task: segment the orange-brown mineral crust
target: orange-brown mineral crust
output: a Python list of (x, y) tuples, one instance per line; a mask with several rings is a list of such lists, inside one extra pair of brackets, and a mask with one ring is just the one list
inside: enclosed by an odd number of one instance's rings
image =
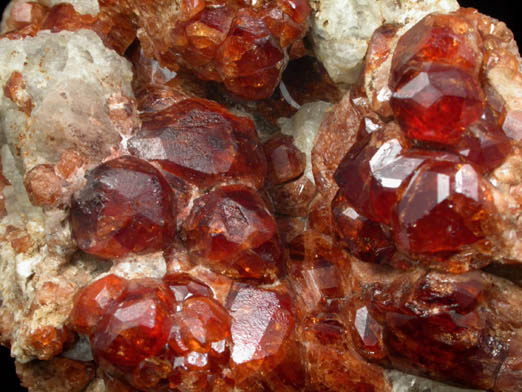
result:
[(5, 187), (9, 186), (11, 184), (8, 180), (4, 175), (2, 171), (2, 163), (0, 159), (0, 219), (6, 216), (7, 212), (5, 204), (5, 197), (3, 192)]
[(355, 263), (351, 277), (356, 299), (352, 303), (353, 336), (360, 341), (358, 348), (371, 360), (384, 365), (422, 374), (438, 379), (448, 380), (472, 387), (495, 391), (519, 391), (522, 378), (519, 353), (521, 327), (519, 309), (512, 308), (506, 313), (506, 307), (519, 302), (522, 295), (520, 287), (504, 280), (487, 274), (475, 271), (459, 275), (432, 272), (421, 269), (409, 272), (397, 273), (383, 266)]
[(83, 391), (95, 377), (95, 364), (92, 362), (77, 361), (66, 358), (54, 358), (47, 361), (35, 361), (25, 364), (17, 363), (17, 373), (21, 380), (22, 385), (35, 390), (59, 392), (79, 392)]

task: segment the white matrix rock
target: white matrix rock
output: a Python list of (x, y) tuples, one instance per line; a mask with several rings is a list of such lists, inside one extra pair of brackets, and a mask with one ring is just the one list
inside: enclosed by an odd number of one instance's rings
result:
[(121, 96), (134, 97), (131, 88), (132, 72), (130, 64), (123, 58), (104, 46), (100, 38), (92, 31), (83, 30), (76, 32), (64, 31), (56, 34), (45, 31), (40, 32), (36, 37), (19, 40), (0, 39), (0, 86), (4, 87), (16, 72), (21, 74), (23, 82), (14, 92), (18, 95), (28, 98), (32, 109), (29, 113), (4, 94), (0, 95), (0, 130), (5, 136), (11, 150), (25, 171), (39, 164), (46, 163), (55, 164), (64, 150), (71, 149), (79, 152), (95, 161), (99, 161), (112, 153), (115, 146), (119, 145), (121, 138), (109, 116), (108, 99)]

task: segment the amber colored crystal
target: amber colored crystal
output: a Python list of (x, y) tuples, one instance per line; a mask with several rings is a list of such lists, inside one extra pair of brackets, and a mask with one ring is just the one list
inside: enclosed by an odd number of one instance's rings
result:
[(155, 358), (147, 358), (141, 362), (134, 370), (132, 376), (132, 384), (141, 390), (145, 390), (147, 391), (151, 390), (159, 384), (161, 380), (166, 379), (171, 372), (172, 368), (170, 363), (168, 361)]
[(452, 144), (459, 141), (462, 134), (466, 127), (478, 119), (482, 113), (484, 96), (478, 77), (482, 56), (480, 48), (482, 42), (476, 27), (466, 19), (456, 15), (428, 15), (400, 38), (393, 56), (390, 84), (393, 94), (391, 104), (395, 117), (408, 136), (421, 141), (445, 144)]
[(70, 179), (77, 171), (81, 167), (85, 164), (85, 157), (77, 151), (70, 150), (66, 150), (61, 154), (60, 159), (55, 168), (56, 172), (60, 176), (65, 179)]
[(467, 126), (479, 119), (484, 107), (484, 94), (477, 78), (457, 67), (435, 63), (429, 63), (416, 70), (405, 75), (399, 82), (394, 91), (390, 102), (396, 119), (403, 130), (407, 133), (409, 137), (420, 141), (444, 144), (452, 144), (459, 141), (462, 134)]
[(298, 309), (298, 316), (303, 318), (303, 312), (315, 316), (320, 313), (339, 312), (338, 306), (339, 300), (345, 297), (347, 293), (344, 284), (344, 274), (349, 274), (349, 264), (346, 253), (328, 236), (308, 229), (302, 236), (303, 246), (303, 256), (295, 258), (292, 253), (288, 262), (288, 275), (294, 291), (300, 294), (296, 300)]
[(96, 281), (85, 287), (76, 294), (74, 301), (74, 307), (70, 315), (69, 320), (74, 330), (87, 335), (91, 335), (94, 331), (103, 315), (110, 310), (113, 305), (123, 297), (127, 289), (127, 281), (115, 275), (110, 274)]
[(48, 207), (56, 206), (60, 201), (62, 194), (62, 190), (63, 184), (61, 179), (55, 174), (55, 169), (52, 165), (42, 164), (34, 167), (25, 174), (24, 183), (29, 198), (32, 204), (37, 206)]
[(392, 64), (391, 87), (395, 88), (405, 74), (412, 70), (419, 70), (424, 64), (435, 63), (448, 65), (456, 67), (474, 76), (478, 75), (483, 57), (481, 48), (482, 40), (477, 28), (467, 19), (455, 14), (446, 15), (442, 14), (434, 14), (427, 16), (401, 36), (393, 55)]
[(309, 212), (309, 206), (316, 194), (316, 187), (306, 176), (302, 176), (298, 180), (272, 187), (267, 190), (273, 203), (275, 212), (282, 215), (306, 217)]
[(262, 199), (253, 189), (240, 185), (232, 185), (219, 187), (205, 195), (195, 200), (191, 213), (183, 225), (183, 231), (186, 238), (185, 242), (190, 252), (192, 261), (208, 266), (217, 272), (233, 277), (273, 280), (280, 270), (281, 254), (276, 223)]
[(355, 256), (364, 261), (371, 262), (380, 262), (388, 260), (393, 254), (395, 250), (395, 246), (385, 233), (379, 223), (372, 221), (361, 215), (354, 209), (341, 192), (338, 193), (332, 202), (332, 212), (334, 224), (338, 235), (342, 243), (346, 245), (350, 252)]
[(330, 203), (322, 198), (318, 197), (311, 203), (309, 208), (308, 223), (308, 229), (333, 237), (334, 233), (332, 217), (332, 209)]
[(281, 70), (286, 65), (285, 54), (277, 41), (273, 40), (270, 30), (255, 11), (244, 8), (237, 12), (236, 16), (232, 22), (227, 37), (223, 42), (217, 53), (217, 70), (227, 89), (237, 94), (250, 99), (258, 99), (270, 96), (281, 77)]
[(9, 30), (13, 30), (20, 29), (29, 25), (33, 23), (38, 24), (44, 19), (48, 12), (48, 7), (42, 4), (35, 2), (25, 2), (23, 3), (19, 3), (13, 4), (9, 16), (6, 21), (6, 24)]
[(305, 231), (305, 227), (306, 223), (304, 219), (293, 217), (282, 216), (277, 218), (278, 228), (279, 232), (283, 246), (290, 250), (290, 244), (299, 236)]
[(134, 155), (146, 160), (158, 162), (164, 170), (200, 187), (208, 187), (232, 179), (236, 181), (248, 183), (259, 189), (263, 184), (266, 173), (266, 161), (253, 122), (248, 118), (235, 116), (217, 103), (201, 99), (186, 99), (171, 105), (162, 110), (146, 113), (142, 116), (143, 124), (141, 133), (129, 141), (129, 151)]
[(230, 317), (225, 309), (219, 303), (212, 299), (207, 297), (192, 297), (184, 301), (182, 310), (178, 314), (178, 324), (180, 327), (180, 336), (183, 342), (189, 350), (201, 353), (207, 353), (211, 348), (211, 344), (227, 339), (230, 334)]
[(264, 365), (272, 366), (281, 361), (284, 353), (281, 349), (286, 339), (291, 333), (294, 323), (291, 300), (287, 295), (244, 284), (236, 283), (232, 288), (227, 301), (227, 307), (232, 318), (231, 331), (232, 342), (231, 359), (233, 367), (244, 366), (250, 371), (258, 369)]
[(487, 234), (484, 225), (492, 211), (491, 196), (483, 178), (471, 164), (457, 162), (450, 156), (444, 160), (429, 160), (423, 163), (417, 171), (396, 207), (393, 222), (394, 239), (398, 247), (406, 252), (417, 253), (457, 252), (470, 245), (484, 238)]
[(137, 158), (125, 156), (103, 163), (87, 175), (87, 183), (72, 201), (71, 208), (71, 224), (72, 234), (80, 249), (88, 253), (104, 258), (115, 258), (122, 257), (130, 253), (143, 253), (161, 250), (171, 246), (175, 233), (175, 201), (170, 187), (159, 171), (148, 163)]
[(359, 351), (365, 358), (372, 360), (378, 360), (386, 357), (383, 341), (383, 328), (373, 317), (369, 311), (367, 306), (362, 305), (359, 307), (355, 307), (353, 314), (352, 336)]
[(64, 351), (74, 343), (75, 337), (67, 327), (57, 327), (50, 325), (42, 325), (35, 329), (31, 330), (28, 336), (27, 343), (28, 349), (32, 350), (35, 356), (40, 360), (48, 360), (57, 356)]
[(501, 165), (512, 150), (512, 143), (502, 130), (497, 120), (490, 110), (487, 110), (478, 121), (470, 125), (457, 145), (451, 146), (451, 149), (463, 156), (470, 162), (474, 164), (483, 174), (489, 172)]
[(373, 136), (359, 141), (352, 148), (340, 163), (335, 173), (334, 177), (344, 196), (360, 214), (374, 221), (389, 224), (391, 220), (391, 212), (394, 205), (415, 169), (422, 163), (422, 159), (417, 157), (408, 157), (403, 154), (407, 147), (407, 143), (399, 137), (394, 137), (383, 142), (378, 140), (387, 136), (383, 131), (377, 131)]
[(176, 301), (180, 303), (193, 296), (209, 297), (213, 296), (211, 289), (205, 284), (195, 279), (189, 275), (181, 273), (168, 274), (163, 277), (163, 280), (173, 293)]
[(4, 86), (3, 89), (4, 96), (9, 99), (17, 106), (19, 110), (23, 112), (28, 116), (30, 116), (34, 105), (32, 101), (31, 95), (27, 92), (26, 85), (22, 73), (18, 71), (13, 71)]
[(267, 158), (268, 168), (268, 179), (274, 184), (281, 184), (297, 178), (303, 173), (306, 165), (306, 155), (298, 149), (293, 143), (293, 139), (291, 136), (281, 135), (277, 135), (264, 143), (263, 146), (264, 151)]
[(162, 283), (149, 279), (130, 281), (128, 289), (124, 296), (110, 312), (105, 314), (97, 326), (91, 341), (94, 355), (97, 360), (105, 360), (114, 365), (121, 368), (134, 367), (146, 358), (160, 355), (164, 351), (167, 344), (172, 323), (170, 315), (175, 308), (175, 300), (169, 289)]

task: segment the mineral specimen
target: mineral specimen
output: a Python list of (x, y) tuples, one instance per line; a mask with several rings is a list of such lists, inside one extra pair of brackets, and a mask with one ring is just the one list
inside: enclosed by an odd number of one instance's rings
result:
[[(74, 311), (70, 320), (72, 327), (77, 331), (88, 335), (96, 359), (106, 372), (107, 377), (116, 377), (122, 382), (141, 390), (151, 391), (185, 389), (206, 390), (214, 379), (222, 387), (233, 381), (230, 377), (235, 374), (236, 382), (244, 378), (254, 378), (256, 373), (269, 370), (281, 360), (280, 350), (293, 325), (289, 299), (283, 294), (242, 284), (232, 287), (226, 303), (222, 305), (217, 301), (209, 287), (187, 275), (179, 274), (168, 274), (161, 280), (145, 279), (125, 280), (112, 275), (107, 275), (83, 289), (76, 297)], [(258, 322), (251, 324), (255, 314)]]
[(507, 313), (497, 311), (518, 301), (522, 292), (518, 286), (487, 274), (475, 271), (459, 275), (454, 275), (425, 271), (421, 269), (405, 273), (397, 273), (378, 266), (364, 266), (354, 262), (352, 273), (357, 301), (353, 301), (352, 314), (353, 325), (352, 333), (360, 343), (359, 349), (371, 360), (405, 370), (419, 372), (435, 378), (443, 378), (473, 387), (496, 391), (519, 391), (521, 378), (520, 369), (514, 364), (519, 362), (517, 349), (520, 326), (517, 311), (513, 308)]
[(266, 173), (266, 163), (252, 120), (236, 116), (215, 103), (201, 99), (188, 98), (172, 104), (164, 109), (142, 114), (142, 131), (128, 142), (129, 150), (132, 154), (140, 158), (159, 163), (162, 169), (188, 182), (203, 188), (207, 188), (226, 181), (249, 183), (257, 189), (263, 186)]
[(33, 392), (218, 392), (241, 391), (455, 392), (458, 385), (498, 392), (522, 389), (521, 342), (522, 183), (521, 124), (522, 59), (506, 25), (469, 9), (459, 9), (454, 0), (350, 1), (263, 0), (98, 1), (12, 0), (0, 30), (0, 99), (2, 156), (0, 170), (0, 341), (11, 348), (21, 380)]
[(310, 10), (306, 0), (270, 0), (257, 3), (244, 2), (235, 0), (225, 1), (183, 1), (177, 2), (143, 1), (132, 1), (121, 3), (105, 2), (101, 8), (109, 13), (126, 14), (137, 27), (137, 35), (146, 54), (157, 59), (161, 65), (177, 71), (180, 65), (189, 68), (201, 78), (224, 83), (227, 89), (240, 96), (251, 99), (257, 99), (269, 97), (276, 87), (288, 60), (287, 48), (302, 37), (308, 28), (306, 20)]

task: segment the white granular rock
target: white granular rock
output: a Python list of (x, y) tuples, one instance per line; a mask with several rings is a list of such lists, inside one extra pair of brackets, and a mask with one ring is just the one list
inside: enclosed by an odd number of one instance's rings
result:
[(98, 0), (40, 0), (40, 4), (41, 3), (50, 7), (62, 3), (68, 3), (72, 4), (76, 12), (83, 14), (89, 14), (96, 15), (100, 9)]
[[(86, 168), (95, 166), (104, 160), (121, 153), (122, 134), (130, 135), (124, 124), (134, 127), (133, 118), (124, 118), (121, 123), (113, 113), (114, 102), (133, 103), (134, 97), (131, 87), (132, 69), (129, 62), (104, 46), (99, 37), (92, 31), (82, 30), (76, 32), (39, 32), (37, 36), (18, 40), (0, 39), (0, 92), (0, 129), (2, 172), (9, 183), (3, 190), (7, 215), (0, 220), (0, 296), (2, 303), (0, 314), (0, 338), (10, 343), (12, 355), (20, 362), (26, 362), (36, 358), (45, 359), (48, 354), (32, 344), (35, 334), (42, 328), (62, 329), (72, 307), (73, 293), (112, 267), (110, 262), (101, 263), (96, 259), (71, 257), (76, 249), (71, 237), (67, 211), (62, 208), (40, 208), (31, 204), (23, 182), (25, 173), (38, 164), (56, 164), (65, 151), (70, 150), (80, 153), (87, 159)], [(163, 259), (153, 266), (155, 271), (165, 270)], [(7, 83), (21, 77), (24, 83)], [(77, 184), (73, 181), (68, 184), (71, 192)], [(132, 116), (138, 117), (136, 111), (129, 110)], [(30, 105), (20, 105), (29, 99)], [(142, 269), (146, 269), (147, 263), (142, 263)], [(11, 97), (4, 92), (10, 89)], [(84, 167), (78, 176), (83, 177)], [(27, 245), (17, 245), (17, 240)]]

